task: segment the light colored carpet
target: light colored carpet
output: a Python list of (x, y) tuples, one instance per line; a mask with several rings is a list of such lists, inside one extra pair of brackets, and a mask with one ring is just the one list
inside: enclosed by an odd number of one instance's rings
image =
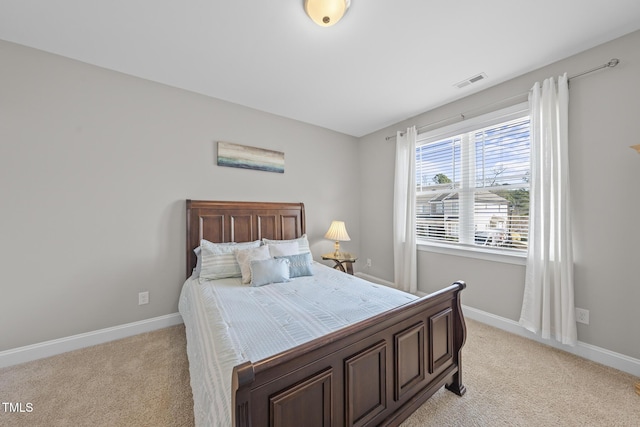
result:
[[(452, 426), (640, 426), (640, 397), (634, 390), (635, 377), (473, 321), (467, 321), (468, 339), (463, 351), (463, 380), (468, 392), (461, 398), (442, 388), (404, 423), (403, 427)], [(193, 426), (192, 402), (185, 345), (184, 327), (181, 325), (0, 370), (0, 401), (32, 403), (33, 412), (6, 413), (0, 405), (0, 426)]]
[(4, 402), (32, 403), (32, 412), (6, 413), (0, 405), (0, 426), (34, 427), (38, 426), (120, 426), (124, 427), (147, 426), (193, 426), (193, 401), (190, 389), (184, 325), (172, 327), (111, 342), (0, 370), (0, 399)]
[(467, 392), (462, 398), (443, 389), (439, 391), (404, 423), (402, 427), (435, 426), (551, 426), (635, 427), (640, 426), (640, 396), (635, 393), (634, 383), (638, 380), (626, 373), (591, 362), (573, 355), (497, 329), (480, 323), (467, 320), (468, 336), (463, 352), (462, 373)]

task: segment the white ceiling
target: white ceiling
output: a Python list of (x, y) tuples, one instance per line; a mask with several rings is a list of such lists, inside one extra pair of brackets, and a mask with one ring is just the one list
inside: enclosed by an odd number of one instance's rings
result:
[[(306, 122), (359, 137), (631, 32), (640, 29), (640, 0), (454, 0), (353, 0), (345, 17), (333, 27), (321, 28), (304, 15), (303, 0), (27, 0), (0, 0), (0, 38), (121, 72)], [(483, 71), (489, 79), (459, 90), (453, 85)]]

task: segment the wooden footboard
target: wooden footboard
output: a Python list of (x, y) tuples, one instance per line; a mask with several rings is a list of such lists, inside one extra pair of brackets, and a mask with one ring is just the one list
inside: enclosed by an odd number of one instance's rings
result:
[(360, 426), (397, 426), (442, 386), (459, 395), (465, 392), (461, 375), (461, 349), (465, 342), (466, 328), (460, 305), (460, 291), (466, 287), (465, 282), (457, 282), (447, 288), (267, 359), (255, 363), (247, 362), (234, 368), (233, 378), (234, 392), (234, 425), (239, 427)]

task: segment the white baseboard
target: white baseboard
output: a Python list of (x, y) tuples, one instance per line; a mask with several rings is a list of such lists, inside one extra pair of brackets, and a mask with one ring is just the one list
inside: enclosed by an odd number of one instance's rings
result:
[(119, 339), (183, 323), (182, 316), (178, 313), (171, 314), (117, 326), (71, 336), (17, 348), (0, 352), (0, 368), (14, 365), (39, 359)]
[[(617, 369), (635, 376), (640, 377), (640, 360), (599, 347), (579, 341), (575, 347), (564, 345), (554, 340), (545, 340), (522, 327), (518, 322), (467, 306), (462, 305), (463, 311), (465, 317), (535, 341), (570, 353), (594, 362)], [(364, 279), (372, 282), (386, 285), (395, 288), (395, 284), (367, 274), (358, 272), (356, 275)], [(428, 295), (423, 292), (417, 292), (418, 297)]]
[(553, 340), (547, 340), (543, 339), (522, 327), (518, 322), (463, 305), (463, 312), (465, 317), (474, 320), (541, 343), (570, 353), (589, 360), (611, 367), (638, 377), (640, 377), (640, 360), (596, 346), (578, 341), (575, 347), (564, 345)]
[[(143, 333), (183, 323), (179, 312), (167, 315), (127, 324), (40, 343), (0, 352), (0, 368), (10, 366), (75, 350)], [(522, 327), (515, 321), (463, 305), (463, 312), (465, 317), (568, 352), (584, 358), (619, 370), (640, 377), (640, 360), (602, 348), (585, 343), (580, 342), (574, 347), (563, 345), (552, 340), (544, 340)], [(358, 273), (363, 279), (393, 287), (395, 284), (362, 273)]]
[(389, 281), (364, 273), (360, 272), (356, 272), (354, 275), (368, 281), (379, 284), (394, 288), (396, 288), (395, 283)]

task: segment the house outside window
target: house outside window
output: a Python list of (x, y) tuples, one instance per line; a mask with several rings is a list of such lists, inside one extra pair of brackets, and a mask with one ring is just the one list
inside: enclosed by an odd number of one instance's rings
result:
[(525, 253), (527, 248), (529, 223), (530, 130), (527, 104), (516, 106), (419, 135), (416, 150), (416, 230), (418, 242), (422, 244), (444, 244), (467, 247), (472, 249)]

